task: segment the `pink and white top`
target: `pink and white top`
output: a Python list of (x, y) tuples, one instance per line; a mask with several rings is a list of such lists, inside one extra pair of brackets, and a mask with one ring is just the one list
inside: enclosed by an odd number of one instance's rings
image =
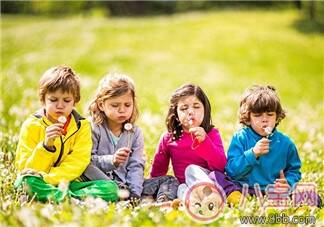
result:
[(150, 173), (151, 177), (154, 177), (166, 175), (168, 171), (170, 158), (172, 163), (173, 171), (180, 183), (185, 183), (185, 170), (188, 165), (193, 164), (200, 166), (207, 169), (211, 171), (215, 170), (224, 171), (226, 163), (226, 158), (220, 135), (217, 129), (213, 128), (209, 132), (206, 136), (205, 140), (198, 145), (196, 149), (192, 149), (192, 137), (190, 133), (184, 132), (183, 133), (182, 137), (175, 141), (171, 141), (172, 134), (168, 133), (164, 133), (161, 138), (159, 144), (157, 148)]

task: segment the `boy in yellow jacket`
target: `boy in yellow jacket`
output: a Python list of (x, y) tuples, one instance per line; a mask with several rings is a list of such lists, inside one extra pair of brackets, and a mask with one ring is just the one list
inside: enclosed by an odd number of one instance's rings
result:
[[(47, 70), (39, 81), (39, 97), (43, 107), (23, 123), (20, 133), (18, 147), (17, 147), (15, 164), (20, 173), (15, 183), (15, 187), (19, 187), (25, 184), (29, 194), (33, 195), (38, 200), (43, 201), (52, 200), (59, 202), (63, 200), (66, 195), (77, 198), (83, 198), (87, 196), (100, 197), (107, 201), (115, 201), (118, 199), (117, 194), (118, 187), (115, 182), (99, 180), (100, 181), (80, 182), (77, 180), (84, 171), (90, 162), (90, 158), (92, 147), (91, 130), (89, 122), (78, 114), (74, 109), (76, 103), (80, 102), (80, 84), (79, 79), (74, 73), (71, 68), (64, 66), (59, 66)], [(65, 191), (57, 185), (68, 185)]]

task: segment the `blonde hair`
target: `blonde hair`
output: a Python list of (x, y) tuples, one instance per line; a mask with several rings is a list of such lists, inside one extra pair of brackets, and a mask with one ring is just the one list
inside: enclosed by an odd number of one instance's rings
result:
[(99, 109), (99, 104), (110, 98), (120, 96), (130, 91), (133, 98), (133, 104), (134, 102), (132, 114), (130, 118), (127, 122), (134, 123), (138, 117), (139, 114), (136, 101), (134, 81), (129, 77), (125, 75), (121, 74), (113, 73), (115, 74), (109, 74), (102, 79), (99, 84), (94, 100), (90, 103), (89, 108), (90, 113), (95, 124), (102, 124), (107, 117), (104, 112)]
[(74, 102), (77, 103), (80, 101), (80, 80), (79, 78), (73, 71), (70, 67), (61, 65), (63, 66), (58, 66), (48, 69), (42, 76), (39, 82), (39, 98), (42, 103), (46, 102), (45, 101), (45, 97), (46, 93), (50, 92), (54, 92), (58, 90), (62, 90), (62, 92), (72, 93), (74, 100)]

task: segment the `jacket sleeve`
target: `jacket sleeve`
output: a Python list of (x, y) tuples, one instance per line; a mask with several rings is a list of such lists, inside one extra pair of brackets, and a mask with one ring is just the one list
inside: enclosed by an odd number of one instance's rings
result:
[(197, 151), (199, 155), (200, 155), (206, 160), (208, 164), (209, 170), (217, 170), (224, 171), (224, 170), (226, 163), (226, 158), (221, 138), (219, 133), (217, 129), (212, 129), (206, 136), (205, 140), (197, 147)]
[(68, 182), (74, 180), (80, 176), (84, 171), (90, 162), (90, 158), (92, 145), (91, 134), (91, 130), (89, 122), (86, 120), (81, 121), (81, 126), (76, 136), (74, 145), (71, 148), (72, 152), (65, 157), (57, 167), (52, 167), (49, 172), (43, 176), (45, 182), (53, 185), (57, 185), (62, 181), (66, 181)]
[(137, 196), (141, 196), (143, 188), (144, 176), (144, 172), (145, 160), (143, 150), (144, 152), (144, 138), (142, 133), (140, 129), (138, 128), (137, 127), (132, 144), (130, 157), (129, 157), (126, 168), (127, 172), (126, 177), (126, 182), (128, 186), (131, 193), (131, 194), (135, 194)]
[(158, 147), (157, 147), (153, 161), (152, 168), (151, 166), (150, 176), (153, 177), (163, 176), (167, 174), (170, 160), (170, 154), (168, 150), (167, 149), (167, 142), (168, 138), (167, 134), (165, 134), (161, 136)]
[(256, 158), (254, 153), (251, 148), (246, 150), (244, 149), (244, 145), (240, 140), (239, 135), (235, 134), (232, 139), (227, 155), (228, 157), (226, 168), (225, 168), (227, 173), (232, 179), (237, 180), (247, 176), (252, 170), (254, 166), (259, 164), (259, 162)]
[[(102, 171), (107, 172), (114, 170), (118, 169), (117, 168), (113, 163), (113, 155), (111, 154), (103, 155), (99, 155), (99, 153), (106, 153), (104, 152), (99, 152), (99, 149), (104, 149), (99, 147), (101, 135), (100, 134), (100, 129), (98, 125), (92, 124), (92, 139), (93, 145), (92, 149), (91, 160), (92, 164), (93, 164), (102, 170)], [(105, 147), (105, 149), (108, 149), (108, 147)]]
[(296, 146), (291, 142), (288, 153), (286, 168), (284, 170), (284, 174), (287, 180), (290, 187), (293, 187), (295, 183), (297, 183), (301, 178), (301, 171), (300, 173), (301, 163), (300, 158), (299, 158)]
[(36, 121), (33, 121), (33, 119), (27, 119), (23, 124), (20, 132), (18, 146), (17, 145), (15, 164), (18, 170), (21, 171), (26, 168), (33, 169), (40, 172), (48, 172), (50, 168), (53, 164), (55, 157), (55, 152), (50, 152), (46, 150), (43, 146), (43, 141), (40, 141), (42, 137), (40, 134), (45, 132), (45, 127)]

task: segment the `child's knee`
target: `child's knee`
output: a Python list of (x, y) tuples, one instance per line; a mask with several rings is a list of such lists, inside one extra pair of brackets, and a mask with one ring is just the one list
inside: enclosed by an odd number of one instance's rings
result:
[(176, 177), (167, 175), (165, 180), (167, 181), (169, 185), (177, 186), (178, 188), (179, 183), (178, 179)]
[(192, 164), (191, 164), (187, 166), (185, 170), (185, 176), (186, 178), (192, 176), (197, 170), (200, 171), (201, 169), (198, 165)]

